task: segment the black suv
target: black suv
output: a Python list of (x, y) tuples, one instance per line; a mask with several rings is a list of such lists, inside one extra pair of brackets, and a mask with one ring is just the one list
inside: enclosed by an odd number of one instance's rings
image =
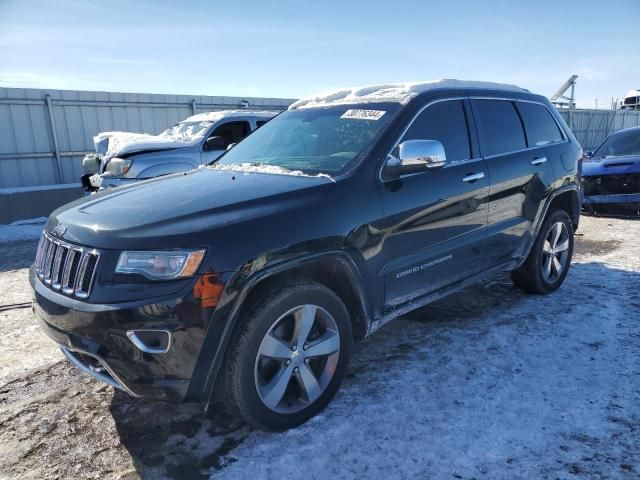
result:
[(49, 217), (30, 276), (36, 313), (43, 327), (73, 363), (94, 376), (136, 396), (211, 404), (212, 397), (222, 400), (250, 423), (263, 429), (284, 429), (300, 424), (322, 410), (334, 396), (347, 370), (354, 339), (362, 339), (390, 320), (495, 272), (511, 270), (514, 283), (530, 293), (545, 294), (558, 289), (569, 269), (580, 209), (578, 165), (582, 152), (571, 132), (546, 98), (512, 86), (477, 82), (439, 81), (344, 90), (298, 102), (225, 153), (214, 165), (101, 193), (76, 201), (57, 210)]

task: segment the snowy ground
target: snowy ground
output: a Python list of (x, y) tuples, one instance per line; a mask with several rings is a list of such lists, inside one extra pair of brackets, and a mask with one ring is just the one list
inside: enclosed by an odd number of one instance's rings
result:
[(0, 245), (7, 243), (21, 241), (38, 239), (48, 218), (42, 217), (28, 220), (17, 221), (8, 225), (0, 224)]
[[(639, 478), (640, 469), (640, 221), (583, 217), (572, 268), (562, 289), (547, 297), (527, 296), (511, 286), (507, 275), (500, 275), (390, 323), (356, 347), (349, 376), (339, 394), (325, 412), (300, 428), (281, 434), (256, 433), (222, 413), (203, 418), (196, 406), (178, 406), (133, 399), (70, 368), (47, 339), (35, 327), (29, 309), (0, 312), (5, 334), (0, 340), (0, 472), (9, 477), (175, 478), (419, 478)], [(34, 254), (36, 241), (0, 245), (0, 304), (19, 303), (28, 299), (25, 269)]]

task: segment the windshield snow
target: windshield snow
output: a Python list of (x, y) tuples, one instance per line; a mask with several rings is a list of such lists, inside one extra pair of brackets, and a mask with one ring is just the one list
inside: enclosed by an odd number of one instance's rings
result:
[(334, 175), (366, 153), (380, 133), (400, 108), (399, 104), (385, 103), (375, 105), (367, 104), (366, 109), (345, 105), (326, 108), (313, 108), (286, 111), (257, 130), (229, 151), (217, 161), (218, 169), (228, 165), (272, 166), (311, 175), (324, 174)]
[(192, 138), (204, 135), (205, 131), (214, 123), (212, 122), (200, 121), (202, 122), (181, 122), (169, 128), (159, 135), (174, 138)]

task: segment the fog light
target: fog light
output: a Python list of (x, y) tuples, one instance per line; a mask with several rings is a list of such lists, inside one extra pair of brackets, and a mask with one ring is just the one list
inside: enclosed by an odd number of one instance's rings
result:
[(164, 354), (171, 348), (171, 333), (166, 330), (140, 329), (142, 330), (129, 330), (126, 334), (130, 341), (140, 350), (145, 353), (156, 354)]

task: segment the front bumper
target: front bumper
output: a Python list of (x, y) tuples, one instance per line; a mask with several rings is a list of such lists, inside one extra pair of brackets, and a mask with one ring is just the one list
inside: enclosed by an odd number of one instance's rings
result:
[(592, 175), (583, 177), (582, 182), (584, 191), (583, 206), (585, 211), (596, 214), (600, 213), (608, 215), (637, 216), (640, 211), (640, 173), (631, 172), (623, 173)]
[[(207, 396), (203, 390), (204, 380), (202, 373), (208, 371), (207, 359), (199, 358), (213, 311), (203, 307), (193, 298), (191, 285), (169, 298), (159, 298), (116, 305), (98, 305), (67, 297), (48, 288), (31, 269), (29, 277), (33, 292), (33, 310), (44, 332), (56, 342), (70, 361), (86, 372), (101, 380), (136, 396), (176, 402), (206, 400)], [(170, 347), (166, 353), (146, 353), (127, 336), (127, 332), (148, 330), (170, 332)], [(201, 369), (197, 368), (201, 360)]]
[(583, 203), (588, 204), (605, 204), (636, 203), (640, 203), (640, 193), (636, 194), (625, 194), (595, 195), (585, 196), (583, 202)]

